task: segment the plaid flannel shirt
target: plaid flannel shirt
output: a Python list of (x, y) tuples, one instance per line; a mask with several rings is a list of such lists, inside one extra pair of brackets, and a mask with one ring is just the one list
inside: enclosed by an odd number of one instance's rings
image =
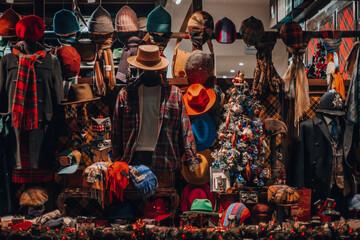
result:
[[(182, 95), (180, 89), (174, 86), (169, 85), (161, 86), (160, 116), (158, 140), (154, 152), (152, 160), (152, 170), (161, 171), (167, 171), (167, 170), (181, 167), (181, 156), (185, 151), (186, 157), (185, 165), (197, 163), (196, 154), (196, 148), (195, 141), (191, 127), (190, 121), (184, 104), (182, 100)], [(116, 161), (120, 160), (131, 164), (131, 160), (136, 148), (140, 124), (139, 101), (138, 88), (123, 88), (119, 93), (117, 100), (113, 118), (112, 139), (113, 160)]]

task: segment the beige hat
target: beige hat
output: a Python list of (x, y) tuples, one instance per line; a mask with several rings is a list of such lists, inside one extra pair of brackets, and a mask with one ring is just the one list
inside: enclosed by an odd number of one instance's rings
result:
[(152, 70), (154, 71), (163, 69), (167, 67), (169, 63), (168, 59), (165, 58), (161, 56), (160, 55), (159, 47), (155, 45), (142, 45), (138, 47), (138, 49), (137, 56), (132, 56), (127, 59), (128, 63), (140, 69), (147, 70)]
[(60, 104), (63, 105), (67, 105), (81, 103), (98, 100), (102, 98), (100, 97), (94, 97), (89, 84), (85, 83), (86, 84), (72, 84), (69, 91), (67, 101), (66, 101)]

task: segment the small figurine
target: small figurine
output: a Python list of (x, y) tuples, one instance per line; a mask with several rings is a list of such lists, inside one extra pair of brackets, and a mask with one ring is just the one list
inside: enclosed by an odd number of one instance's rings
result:
[(235, 84), (233, 85), (240, 85), (244, 83), (244, 73), (239, 71), (238, 69), (236, 73), (237, 75), (237, 77), (236, 77), (231, 81)]

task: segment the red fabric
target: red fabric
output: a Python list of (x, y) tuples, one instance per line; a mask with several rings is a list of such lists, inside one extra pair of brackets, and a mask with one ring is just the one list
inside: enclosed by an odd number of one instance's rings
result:
[(106, 184), (106, 188), (110, 190), (110, 194), (109, 199), (111, 204), (113, 200), (112, 194), (113, 194), (119, 199), (123, 202), (123, 191), (127, 186), (129, 183), (129, 166), (128, 164), (124, 162), (116, 161), (115, 163), (108, 168), (108, 174)]
[(37, 16), (33, 15), (30, 15), (23, 18), (17, 23), (15, 28), (17, 36), (21, 39), (36, 41), (40, 39), (44, 34), (45, 29), (45, 25), (43, 19)]
[(23, 54), (21, 51), (23, 48), (24, 43), (19, 41), (13, 49), (13, 53), (19, 58), (19, 63), (18, 74), (16, 84), (12, 109), (13, 123), (13, 127), (20, 128), (26, 130), (32, 130), (38, 128), (38, 120), (37, 97), (37, 91), (35, 70), (34, 66), (36, 61), (44, 58), (46, 54), (46, 51), (42, 49), (34, 54), (30, 55)]
[(157, 199), (151, 202), (146, 202), (146, 204), (144, 210), (144, 218), (147, 219), (155, 219), (155, 221), (160, 221), (165, 219), (171, 215), (171, 211), (170, 213), (166, 213), (165, 205), (163, 200), (160, 198)]
[(62, 46), (56, 50), (56, 55), (59, 59), (63, 75), (68, 78), (72, 78), (78, 75), (80, 71), (81, 59), (80, 55), (78, 53), (74, 47), (70, 46)]
[(19, 231), (29, 229), (32, 225), (33, 224), (29, 221), (24, 221), (26, 222), (15, 224), (16, 225), (9, 224), (11, 227), (11, 231), (12, 231), (21, 230)]

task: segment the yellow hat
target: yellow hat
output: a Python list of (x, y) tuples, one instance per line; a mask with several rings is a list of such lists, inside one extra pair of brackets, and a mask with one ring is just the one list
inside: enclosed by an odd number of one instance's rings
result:
[(199, 164), (199, 168), (193, 173), (190, 172), (189, 167), (184, 165), (185, 157), (186, 159), (185, 153), (183, 156), (181, 162), (182, 160), (182, 166), (181, 173), (184, 178), (188, 183), (196, 185), (201, 185), (209, 182), (210, 180), (210, 169), (209, 169), (213, 161), (213, 159), (211, 156), (211, 151), (208, 149), (205, 150), (197, 153), (198, 158), (202, 160)]

